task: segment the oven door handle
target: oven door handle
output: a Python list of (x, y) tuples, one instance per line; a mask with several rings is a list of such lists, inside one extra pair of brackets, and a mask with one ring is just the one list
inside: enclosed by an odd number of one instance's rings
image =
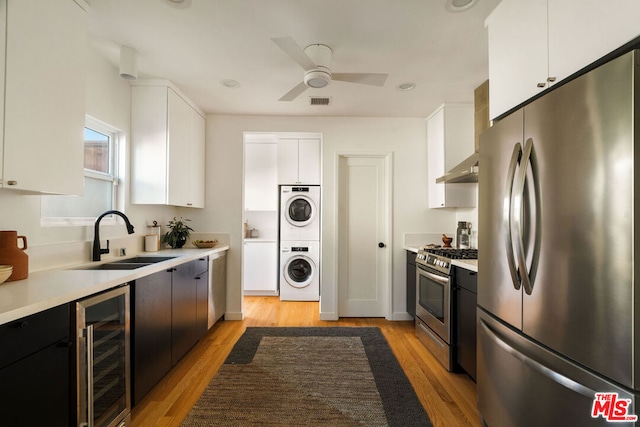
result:
[(449, 277), (447, 276), (443, 276), (437, 275), (427, 271), (422, 268), (419, 268), (420, 274), (424, 275), (430, 279), (445, 285), (449, 284)]

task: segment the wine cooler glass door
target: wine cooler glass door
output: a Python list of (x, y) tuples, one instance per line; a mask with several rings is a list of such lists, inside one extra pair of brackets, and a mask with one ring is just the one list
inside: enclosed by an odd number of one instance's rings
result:
[(77, 303), (78, 347), (78, 426), (103, 427), (122, 425), (122, 421), (129, 419), (130, 405), (129, 332), (130, 328), (129, 309), (129, 286), (124, 286)]

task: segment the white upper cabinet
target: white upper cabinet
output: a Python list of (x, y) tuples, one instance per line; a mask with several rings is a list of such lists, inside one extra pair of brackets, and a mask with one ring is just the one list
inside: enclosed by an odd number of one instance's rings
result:
[(548, 64), (546, 0), (503, 0), (496, 8), (487, 20), (488, 36), (490, 96), (490, 118), (494, 118), (519, 104), (521, 102), (541, 92), (547, 85)]
[(278, 211), (278, 169), (277, 158), (278, 147), (276, 141), (272, 142), (245, 142), (244, 187), (244, 209), (248, 211)]
[(473, 104), (444, 104), (427, 118), (428, 193), (429, 208), (474, 207), (477, 184), (469, 183), (436, 183), (436, 180), (469, 156), (474, 153), (474, 109)]
[(632, 40), (640, 35), (640, 0), (615, 0), (611, 1), (593, 0), (581, 0), (578, 8), (574, 2), (563, 0), (548, 0), (548, 27), (550, 44), (549, 45), (549, 71), (550, 75), (558, 76), (559, 80), (572, 74)]
[(15, 1), (0, 1), (0, 49), (4, 52), (0, 57), (0, 92), (0, 127), (0, 187), (28, 193), (83, 194), (84, 159), (83, 150), (85, 113), (86, 59), (86, 11), (73, 0), (44, 1), (40, 0), (19, 0)]
[(173, 86), (168, 81), (137, 81), (132, 88), (132, 204), (162, 204), (189, 207), (204, 208), (205, 180), (205, 121), (204, 114)]
[(278, 160), (277, 164), (278, 170), (278, 184), (283, 185), (301, 184), (312, 185), (321, 185), (321, 179), (320, 167), (321, 163), (321, 145), (320, 138), (280, 138), (278, 141)]
[(503, 0), (486, 20), (488, 31), (490, 96), (490, 118), (494, 119), (573, 74), (640, 35), (640, 3), (636, 0), (617, 0), (613, 1), (585, 0), (578, 4), (564, 0)]

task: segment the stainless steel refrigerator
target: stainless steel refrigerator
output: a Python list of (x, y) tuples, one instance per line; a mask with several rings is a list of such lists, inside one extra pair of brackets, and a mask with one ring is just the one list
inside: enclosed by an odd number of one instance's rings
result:
[(640, 50), (619, 57), (555, 89), (497, 122), (481, 136), (479, 190), (478, 363), (477, 385), (479, 411), (488, 427), (566, 426), (633, 425), (640, 382), (640, 279), (640, 224), (634, 222), (640, 215)]

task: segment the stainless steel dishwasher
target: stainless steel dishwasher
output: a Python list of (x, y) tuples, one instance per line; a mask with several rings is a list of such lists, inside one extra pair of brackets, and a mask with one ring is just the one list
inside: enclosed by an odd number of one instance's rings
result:
[(209, 272), (210, 276), (209, 285), (208, 314), (208, 328), (212, 327), (214, 323), (224, 315), (226, 310), (226, 251), (209, 255)]

